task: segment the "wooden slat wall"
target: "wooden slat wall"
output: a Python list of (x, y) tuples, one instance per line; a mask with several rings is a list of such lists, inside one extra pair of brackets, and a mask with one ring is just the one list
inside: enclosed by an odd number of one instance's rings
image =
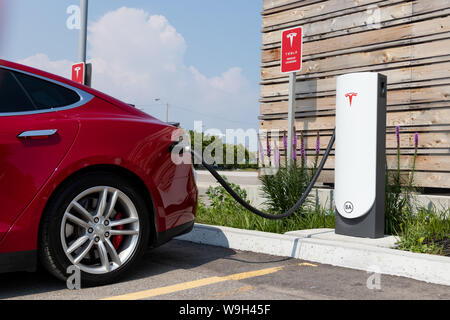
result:
[[(306, 147), (311, 161), (314, 154), (317, 131), (321, 136), (321, 153), (326, 147), (334, 127), (336, 76), (352, 72), (373, 71), (388, 75), (387, 151), (389, 168), (396, 168), (396, 147), (395, 126), (401, 126), (401, 167), (406, 178), (410, 173), (414, 151), (414, 133), (419, 132), (419, 148), (416, 166), (415, 182), (418, 187), (450, 188), (450, 0), (419, 0), (411, 1), (389, 0), (330, 0), (326, 1), (310, 0), (263, 0), (263, 12), (260, 115), (261, 129), (278, 129), (282, 131), (287, 129), (288, 76), (280, 73), (280, 44), (282, 30), (294, 26), (304, 26), (304, 36), (303, 71), (297, 75), (296, 101), (296, 129), (305, 135)], [(321, 182), (334, 183), (334, 159), (332, 155), (321, 177)], [(271, 140), (277, 139), (277, 146), (283, 146), (281, 135), (272, 134)]]

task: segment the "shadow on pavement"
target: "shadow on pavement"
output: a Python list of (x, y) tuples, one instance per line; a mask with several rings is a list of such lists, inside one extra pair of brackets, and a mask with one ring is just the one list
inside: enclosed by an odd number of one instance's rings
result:
[[(246, 255), (246, 260), (234, 250), (228, 248), (229, 244), (227, 238), (221, 231), (217, 229), (214, 234), (214, 246), (189, 242), (189, 237), (195, 236), (197, 240), (200, 235), (192, 233), (183, 237), (188, 241), (174, 240), (156, 249), (152, 249), (145, 253), (142, 260), (123, 278), (115, 282), (118, 284), (125, 282), (148, 278), (167, 273), (171, 271), (193, 269), (223, 259), (223, 260), (234, 261), (252, 265), (261, 264), (267, 264), (288, 261), (292, 258), (283, 258), (267, 255)], [(68, 290), (65, 283), (55, 278), (44, 270), (39, 270), (38, 272), (32, 273), (18, 273), (0, 274), (0, 299), (5, 299), (19, 297), (26, 299), (28, 295), (33, 295), (53, 292), (55, 296), (59, 295), (59, 291), (61, 291), (61, 295)]]
[[(195, 268), (213, 261), (231, 256), (235, 254), (234, 250), (195, 244), (177, 240), (172, 241), (158, 248), (149, 250), (131, 272), (117, 282), (118, 283), (146, 278), (162, 274), (174, 270)], [(55, 278), (44, 270), (41, 269), (33, 273), (22, 272), (0, 274), (0, 299), (5, 299), (43, 293), (46, 293), (63, 290), (68, 290), (65, 283)]]
[(65, 289), (66, 287), (65, 283), (55, 278), (43, 270), (38, 270), (37, 272), (31, 273), (25, 272), (0, 274), (0, 299), (6, 299), (24, 295), (34, 294), (55, 291)]

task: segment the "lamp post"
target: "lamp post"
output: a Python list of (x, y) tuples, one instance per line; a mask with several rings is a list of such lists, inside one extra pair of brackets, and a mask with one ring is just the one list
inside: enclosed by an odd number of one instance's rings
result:
[[(165, 105), (166, 107), (166, 118), (165, 120), (168, 124), (169, 120), (169, 105), (166, 101)], [(155, 98), (157, 99), (153, 99), (157, 102), (158, 102), (162, 100), (159, 98)]]

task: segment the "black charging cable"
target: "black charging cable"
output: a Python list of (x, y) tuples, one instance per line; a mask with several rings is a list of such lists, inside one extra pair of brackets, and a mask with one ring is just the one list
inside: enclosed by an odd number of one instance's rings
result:
[(332, 136), (325, 153), (310, 183), (300, 198), (297, 202), (292, 208), (285, 212), (280, 214), (270, 214), (263, 212), (252, 206), (240, 197), (212, 166), (208, 164), (204, 161), (202, 156), (198, 155), (195, 151), (191, 150), (193, 156), (201, 160), (203, 165), (216, 179), (235, 200), (245, 208), (251, 212), (261, 217), (272, 220), (280, 220), (289, 217), (299, 209), (307, 198), (312, 189), (316, 182), (326, 162), (334, 144), (336, 131), (334, 130)]

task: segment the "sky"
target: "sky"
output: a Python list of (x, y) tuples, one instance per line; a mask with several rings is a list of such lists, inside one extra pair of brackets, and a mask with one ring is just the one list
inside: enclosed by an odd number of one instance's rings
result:
[[(165, 103), (169, 103), (169, 121), (179, 121), (185, 129), (194, 129), (194, 121), (203, 121), (203, 129), (217, 128), (224, 133), (226, 129), (258, 129), (260, 65), (261, 23), (262, 0), (126, 0), (89, 0), (87, 61), (93, 63), (93, 87), (140, 108), (158, 118), (165, 120)], [(0, 58), (25, 64), (64, 76), (69, 77), (71, 64), (77, 62), (78, 31), (67, 28), (67, 21), (72, 15), (66, 11), (72, 5), (79, 5), (79, 0), (3, 0), (5, 5), (0, 8), (1, 19)]]

